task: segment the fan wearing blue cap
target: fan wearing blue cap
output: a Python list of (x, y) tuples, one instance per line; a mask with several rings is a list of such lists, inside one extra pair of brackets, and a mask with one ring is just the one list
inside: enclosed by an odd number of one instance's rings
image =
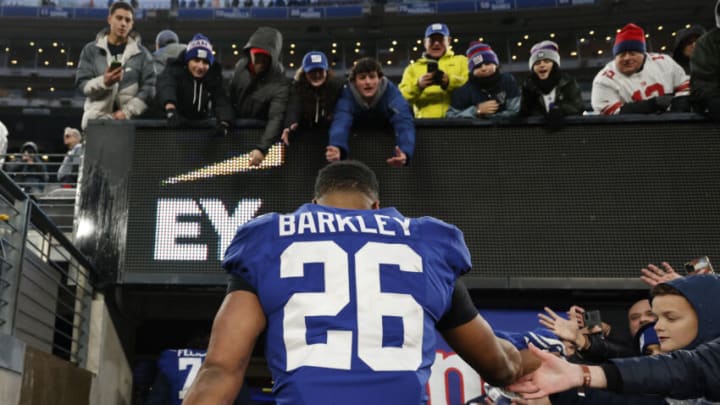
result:
[(416, 118), (443, 118), (449, 106), (452, 92), (463, 85), (468, 79), (467, 61), (464, 55), (456, 55), (451, 48), (450, 29), (444, 23), (433, 23), (428, 26), (425, 31), (424, 43), (425, 51), (421, 57), (405, 69), (399, 88), (403, 96), (412, 106)]
[(159, 76), (157, 82), (157, 95), (160, 105), (164, 110), (169, 126), (173, 128), (184, 126), (188, 121), (209, 120), (216, 136), (225, 136), (234, 118), (234, 111), (224, 90), (221, 66), (215, 59), (211, 42), (205, 35), (197, 33), (176, 59), (172, 60)]
[(329, 66), (328, 58), (322, 51), (311, 51), (304, 55), (301, 67), (297, 70), (291, 87), (289, 100), (286, 112), (284, 129), (281, 135), (281, 140), (289, 146), (289, 136), (299, 129), (316, 128), (326, 128), (330, 126), (336, 103), (340, 95), (344, 81), (342, 78), (336, 76)]

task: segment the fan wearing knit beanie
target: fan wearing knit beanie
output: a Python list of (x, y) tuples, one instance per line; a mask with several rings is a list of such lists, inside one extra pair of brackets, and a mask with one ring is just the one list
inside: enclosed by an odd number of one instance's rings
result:
[(697, 40), (692, 58), (690, 62), (691, 77), (691, 96), (693, 100), (693, 105), (696, 111), (707, 114), (711, 119), (720, 123), (720, 62), (720, 17), (720, 0), (715, 3), (714, 12), (716, 22), (716, 26)]
[(680, 112), (690, 110), (689, 95), (689, 78), (681, 66), (668, 55), (646, 52), (645, 31), (631, 22), (618, 31), (612, 51), (614, 58), (596, 76), (593, 83), (591, 100), (594, 112), (602, 115), (663, 113), (667, 111)]
[(497, 120), (507, 120), (516, 117), (520, 110), (520, 89), (515, 79), (510, 73), (500, 72), (499, 65), (499, 58), (489, 45), (478, 41), (474, 41), (469, 44), (466, 54), (468, 62), (469, 80), (452, 94), (450, 107), (446, 115), (447, 118), (487, 118)]
[(581, 115), (584, 109), (581, 92), (576, 81), (560, 69), (561, 63), (558, 45), (554, 41), (545, 40), (532, 46), (529, 62), (531, 74), (524, 82), (522, 89), (521, 116), (545, 116), (551, 128), (556, 128), (562, 125), (563, 117), (569, 115)]
[(164, 111), (169, 126), (173, 128), (183, 126), (190, 121), (206, 120), (210, 119), (215, 135), (220, 136), (226, 135), (234, 118), (233, 110), (223, 86), (222, 69), (219, 63), (215, 61), (212, 44), (205, 35), (197, 33), (178, 56), (169, 63), (159, 76), (157, 82), (157, 98)]

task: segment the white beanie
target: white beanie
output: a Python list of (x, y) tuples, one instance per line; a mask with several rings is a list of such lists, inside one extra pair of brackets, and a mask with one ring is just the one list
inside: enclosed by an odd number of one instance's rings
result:
[(558, 44), (554, 42), (549, 40), (545, 40), (540, 42), (533, 45), (531, 49), (531, 53), (529, 63), (529, 68), (532, 72), (533, 65), (540, 60), (547, 59), (551, 60), (560, 68), (560, 60), (559, 49)]

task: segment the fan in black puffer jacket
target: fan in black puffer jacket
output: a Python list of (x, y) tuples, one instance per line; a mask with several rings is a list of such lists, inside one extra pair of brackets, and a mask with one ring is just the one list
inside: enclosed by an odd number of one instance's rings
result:
[(531, 74), (524, 83), (522, 89), (521, 116), (544, 116), (552, 127), (561, 126), (564, 116), (575, 115), (581, 115), (584, 109), (579, 86), (574, 79), (560, 70), (560, 58), (557, 44), (551, 41), (542, 41), (532, 47), (529, 66)]
[(226, 132), (234, 118), (234, 112), (223, 86), (222, 69), (220, 64), (214, 60), (211, 43), (202, 34), (196, 34), (188, 45), (187, 49), (181, 52), (178, 57), (170, 62), (158, 78), (157, 83), (158, 102), (165, 112), (170, 126), (175, 127), (183, 125), (190, 121), (205, 120), (214, 117), (219, 134)]

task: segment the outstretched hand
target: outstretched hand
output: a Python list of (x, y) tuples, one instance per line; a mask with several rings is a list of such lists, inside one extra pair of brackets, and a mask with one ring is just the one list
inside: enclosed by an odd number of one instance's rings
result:
[(395, 155), (392, 157), (386, 160), (387, 164), (394, 167), (401, 167), (407, 164), (407, 155), (397, 146), (395, 146)]
[(561, 339), (575, 343), (579, 340), (580, 330), (578, 323), (576, 319), (566, 319), (556, 314), (552, 309), (545, 307), (544, 309), (547, 314), (542, 313), (538, 313), (539, 323), (551, 331)]
[(650, 264), (645, 268), (641, 269), (642, 276), (639, 278), (650, 287), (682, 277), (681, 275), (676, 272), (670, 264), (666, 262), (661, 262), (662, 269), (656, 265)]
[(508, 390), (519, 393), (526, 399), (538, 399), (554, 393), (565, 391), (582, 385), (583, 379), (582, 371), (579, 366), (569, 363), (563, 359), (548, 352), (539, 349), (531, 343), (528, 347), (532, 354), (539, 358), (541, 362), (541, 366), (533, 372), (522, 377), (519, 380), (507, 387)]

